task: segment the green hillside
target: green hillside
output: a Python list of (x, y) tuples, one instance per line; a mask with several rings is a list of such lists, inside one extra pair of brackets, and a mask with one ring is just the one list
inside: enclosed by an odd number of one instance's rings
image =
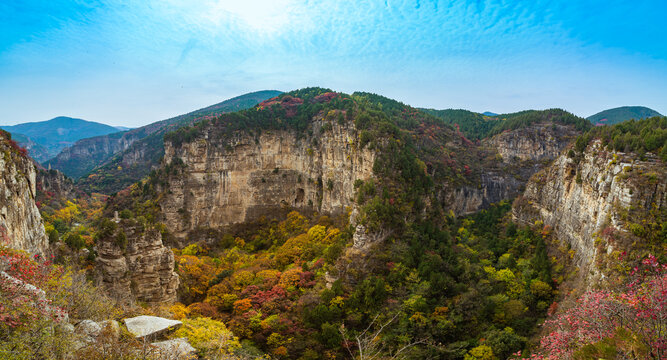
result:
[(591, 123), (597, 126), (602, 125), (611, 125), (632, 119), (637, 120), (657, 116), (663, 116), (655, 110), (641, 106), (625, 106), (616, 108), (605, 110), (587, 118)]

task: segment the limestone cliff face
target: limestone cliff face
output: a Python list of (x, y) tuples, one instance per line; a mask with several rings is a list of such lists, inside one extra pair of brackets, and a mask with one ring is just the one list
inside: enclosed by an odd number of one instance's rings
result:
[(315, 119), (312, 124), (313, 132), (311, 136), (298, 137), (294, 131), (266, 131), (256, 138), (244, 132), (237, 132), (230, 139), (208, 138), (208, 133), (195, 140), (177, 147), (167, 141), (165, 145), (165, 164), (183, 161), (183, 173), (169, 178), (166, 187), (166, 194), (160, 203), (166, 223), (178, 239), (184, 239), (187, 233), (198, 228), (217, 228), (255, 220), (262, 216), (271, 216), (282, 207), (287, 206), (307, 211), (317, 211), (327, 213), (340, 213), (353, 202), (355, 179), (365, 180), (373, 176), (374, 153), (367, 149), (357, 149), (358, 134), (351, 123), (330, 122), (324, 129), (322, 119)]
[[(74, 198), (76, 192), (73, 181), (61, 172), (53, 169), (50, 170), (38, 169), (36, 178), (38, 191), (40, 189), (45, 192), (53, 193), (56, 198), (61, 198), (70, 199)], [(38, 201), (43, 200), (38, 197)]]
[(523, 161), (530, 160), (534, 161), (551, 160), (556, 158), (560, 153), (578, 133), (573, 126), (564, 125), (548, 122), (540, 122), (518, 130), (506, 131), (494, 136), (484, 142), (497, 149), (502, 158), (505, 162), (512, 161)]
[(25, 250), (32, 253), (44, 254), (48, 246), (48, 241), (44, 228), (41, 216), (35, 203), (36, 185), (36, 172), (34, 163), (28, 158), (21, 154), (4, 132), (0, 132), (0, 241), (10, 247)]
[(483, 141), (480, 145), (499, 155), (495, 159), (484, 164), (475, 185), (466, 185), (452, 188), (445, 185), (439, 196), (445, 207), (452, 210), (456, 215), (467, 215), (488, 207), (492, 203), (511, 199), (520, 194), (524, 186), (532, 175), (545, 167), (548, 162), (558, 157), (561, 152), (574, 138), (579, 132), (572, 127), (549, 122), (541, 122), (526, 127), (501, 133)]
[[(524, 195), (517, 199), (513, 208), (513, 216), (521, 222), (530, 223), (539, 220), (552, 227), (556, 236), (569, 244), (576, 253), (576, 264), (585, 271), (591, 271), (587, 274), (600, 275), (594, 263), (601, 249), (596, 246), (596, 239), (604, 233), (617, 232), (616, 238), (633, 237), (629, 230), (628, 221), (638, 221), (652, 209), (658, 212), (664, 211), (667, 206), (667, 166), (656, 158), (649, 155), (647, 161), (640, 161), (632, 154), (608, 152), (598, 141), (587, 148), (579, 162), (564, 155), (560, 156), (551, 166), (536, 174), (527, 185)], [(615, 244), (609, 243), (603, 251), (611, 253)]]
[(144, 136), (144, 132), (135, 131), (120, 132), (112, 134), (93, 137), (79, 140), (71, 146), (65, 148), (55, 157), (46, 162), (44, 166), (50, 166), (63, 172), (69, 176), (75, 179), (85, 175), (94, 168), (110, 159), (113, 155), (125, 150), (133, 143)]
[(515, 198), (528, 177), (524, 179), (515, 177), (510, 174), (494, 169), (482, 173), (479, 178), (479, 184), (476, 186), (463, 186), (452, 189), (447, 189), (441, 193), (442, 200), (447, 209), (451, 210), (458, 216), (471, 214), (488, 207), (494, 203)]
[(102, 282), (110, 296), (126, 302), (134, 300), (144, 301), (150, 303), (172, 303), (176, 301), (176, 292), (179, 282), (178, 276), (174, 271), (174, 255), (172, 251), (163, 245), (160, 230), (153, 228), (144, 229), (144, 227), (127, 220), (122, 220), (115, 231), (99, 241), (97, 250), (99, 255), (97, 259)]

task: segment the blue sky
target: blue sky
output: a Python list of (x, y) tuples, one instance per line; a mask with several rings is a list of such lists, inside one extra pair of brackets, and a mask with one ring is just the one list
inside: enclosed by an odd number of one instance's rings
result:
[(341, 1), (252, 0), (214, 1), (143, 0), (77, 1), (46, 0), (42, 1), (5, 1), (0, 4), (0, 124), (47, 120), (60, 114), (118, 125), (138, 126), (187, 112), (245, 93), (265, 89), (289, 90), (309, 86), (322, 86), (349, 93), (358, 90), (375, 92), (415, 106), (501, 112), (560, 107), (585, 117), (615, 106), (645, 105), (667, 115), (667, 29), (664, 25), (667, 3), (663, 0), (499, 1)]

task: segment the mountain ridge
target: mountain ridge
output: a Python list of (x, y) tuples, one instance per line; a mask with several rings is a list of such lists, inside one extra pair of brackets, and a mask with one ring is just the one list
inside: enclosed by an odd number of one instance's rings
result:
[(27, 142), (18, 142), (22, 146), (27, 148), (31, 141), (46, 149), (46, 155), (42, 151), (34, 152), (30, 152), (31, 156), (40, 163), (44, 162), (55, 156), (64, 148), (73, 144), (80, 139), (118, 132), (117, 128), (106, 124), (82, 119), (63, 116), (59, 116), (45, 121), (30, 122), (13, 125), (0, 126), (3, 129), (13, 134), (19, 134), (28, 138)]
[[(225, 100), (219, 103), (178, 116), (156, 122), (121, 133), (111, 134), (92, 138), (82, 139), (71, 147), (65, 149), (54, 158), (48, 161), (45, 165), (62, 171), (67, 175), (75, 179), (86, 177), (81, 181), (84, 187), (92, 190), (110, 193), (117, 191), (147, 175), (153, 165), (157, 163), (163, 152), (162, 135), (170, 130), (226, 112), (231, 112), (250, 107), (266, 99), (277, 96), (281, 92), (274, 90), (263, 90), (245, 94)], [(115, 178), (114, 184), (109, 186), (104, 183), (107, 174)], [(121, 173), (122, 169), (133, 167), (133, 174)], [(89, 175), (95, 175), (88, 180)], [(138, 161), (143, 163), (137, 166)]]

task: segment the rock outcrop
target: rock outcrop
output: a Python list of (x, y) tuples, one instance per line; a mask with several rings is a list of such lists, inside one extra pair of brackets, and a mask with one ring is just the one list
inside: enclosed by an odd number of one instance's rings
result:
[(280, 94), (278, 91), (258, 91), (230, 99), (214, 105), (172, 118), (152, 123), (148, 125), (122, 132), (80, 140), (70, 147), (64, 149), (54, 158), (43, 164), (59, 170), (74, 179), (78, 179), (78, 186), (87, 191), (94, 191), (110, 194), (121, 190), (147, 175), (153, 167), (158, 167), (164, 151), (162, 139), (165, 133), (196, 122), (214, 117), (226, 112), (234, 111), (249, 108), (264, 100)]
[(176, 330), (182, 326), (182, 322), (177, 320), (172, 320), (154, 316), (141, 315), (133, 318), (126, 318), (124, 321), (128, 331), (138, 338), (150, 337), (154, 338)]
[(191, 359), (196, 358), (196, 354), (197, 350), (190, 344), (186, 338), (178, 338), (174, 339), (151, 343), (151, 345), (155, 347), (157, 352), (161, 358), (170, 359)]
[(75, 187), (73, 181), (58, 170), (50, 169), (51, 170), (38, 169), (36, 181), (37, 181), (37, 189), (49, 193), (53, 194), (53, 196), (59, 199), (71, 199), (75, 197), (76, 193)]
[(32, 253), (43, 254), (47, 251), (48, 243), (41, 216), (35, 203), (36, 189), (36, 172), (35, 165), (11, 139), (4, 130), (0, 135), (0, 243), (13, 248), (25, 250)]
[(238, 132), (228, 138), (209, 137), (208, 133), (190, 142), (178, 146), (165, 142), (165, 165), (181, 166), (181, 171), (168, 179), (164, 191), (165, 195), (160, 204), (166, 223), (177, 239), (185, 239), (189, 232), (202, 228), (217, 228), (255, 220), (262, 216), (273, 216), (283, 207), (334, 214), (342, 212), (353, 203), (354, 181), (372, 178), (375, 154), (366, 148), (360, 150), (355, 146), (358, 135), (352, 123), (327, 122), (328, 129), (324, 129), (322, 118), (313, 120), (313, 135), (299, 137), (295, 131), (266, 131), (255, 137), (246, 132)]
[(483, 141), (487, 144), (497, 149), (503, 160), (506, 162), (527, 161), (525, 160), (535, 161), (552, 160), (559, 156), (560, 152), (580, 133), (572, 126), (549, 122), (540, 122), (528, 126), (524, 128), (503, 132)]
[(496, 159), (482, 166), (482, 171), (474, 185), (466, 185), (453, 188), (446, 183), (439, 196), (443, 204), (457, 215), (465, 215), (474, 213), (487, 207), (491, 204), (511, 199), (519, 195), (532, 175), (545, 167), (563, 151), (579, 133), (573, 126), (549, 122), (540, 122), (518, 129), (506, 131), (484, 140), (481, 145), (497, 152)]
[(176, 292), (179, 282), (178, 276), (174, 271), (174, 255), (172, 251), (163, 245), (161, 232), (155, 228), (147, 228), (130, 220), (122, 220), (116, 229), (98, 241), (98, 264), (103, 284), (106, 288), (109, 295), (125, 302), (136, 300), (152, 303), (173, 303), (176, 299)]
[[(667, 205), (667, 166), (654, 156), (648, 154), (646, 161), (640, 161), (636, 155), (607, 151), (598, 141), (590, 145), (583, 154), (574, 158), (562, 155), (549, 167), (533, 176), (527, 185), (525, 193), (514, 202), (513, 215), (518, 221), (525, 223), (533, 223), (538, 220), (551, 227), (558, 238), (568, 243), (576, 253), (576, 264), (590, 275), (601, 275), (594, 262), (600, 251), (611, 253), (621, 238), (627, 237), (632, 241), (632, 222), (638, 223), (650, 212), (663, 213)], [(615, 232), (616, 244), (612, 242), (601, 248), (596, 245), (596, 239)], [(640, 228), (647, 225), (639, 223)]]

